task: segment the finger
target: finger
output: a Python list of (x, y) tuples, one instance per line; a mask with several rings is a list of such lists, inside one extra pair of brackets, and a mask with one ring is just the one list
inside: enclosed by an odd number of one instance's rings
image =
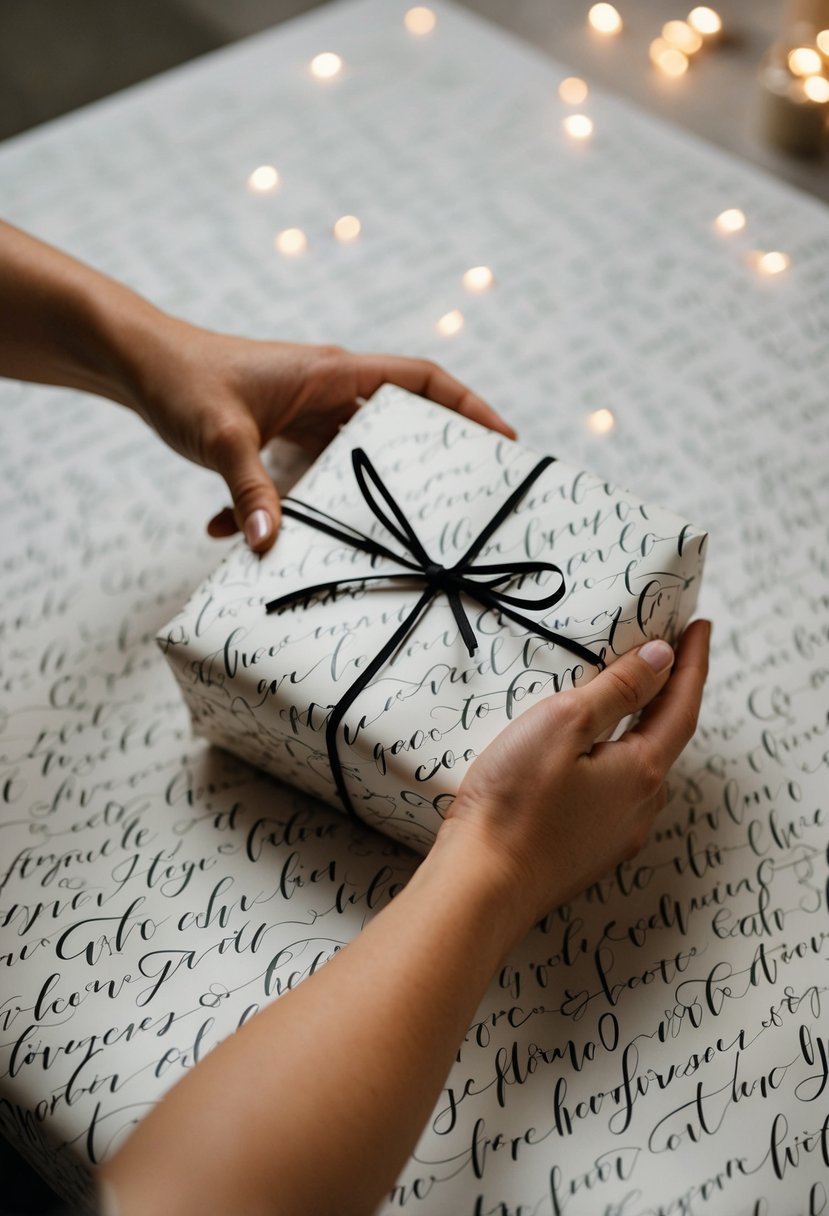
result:
[(226, 442), (216, 456), (216, 468), (226, 481), (234, 503), (234, 515), (237, 526), (243, 531), (247, 543), (254, 552), (264, 553), (273, 545), (281, 520), (281, 509), (276, 487), (264, 468), (255, 440), (251, 436), (244, 436)]
[(226, 507), (210, 520), (207, 525), (207, 532), (211, 537), (221, 539), (236, 534), (239, 530), (232, 507)]
[(481, 425), (515, 439), (516, 431), (482, 399), (438, 365), (430, 361), (402, 356), (365, 354), (356, 356), (358, 375), (358, 395), (368, 397), (384, 383), (394, 384), (444, 406)]
[(629, 735), (644, 741), (659, 755), (668, 759), (668, 767), (676, 760), (695, 732), (708, 668), (709, 646), (711, 625), (709, 621), (698, 620), (686, 629), (679, 647), (673, 671), (663, 694)]
[(578, 692), (580, 715), (574, 718), (581, 743), (585, 750), (589, 750), (598, 738), (613, 731), (623, 718), (644, 708), (657, 694), (667, 682), (674, 655), (669, 643), (659, 640), (651, 640), (633, 651), (624, 654)]

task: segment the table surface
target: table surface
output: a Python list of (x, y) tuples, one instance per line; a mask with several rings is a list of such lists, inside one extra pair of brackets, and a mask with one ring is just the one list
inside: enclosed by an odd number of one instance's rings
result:
[[(667, 18), (683, 14), (658, 0), (627, 0), (619, 5), (626, 25), (622, 36), (608, 39), (592, 33), (586, 22), (587, 0), (520, 0), (507, 4), (499, 0), (461, 0), (465, 8), (494, 22), (586, 77), (593, 86), (607, 89), (825, 200), (829, 200), (829, 156), (802, 160), (774, 149), (764, 138), (758, 113), (757, 68), (768, 48), (779, 36), (787, 13), (799, 0), (724, 0), (719, 6), (727, 36), (714, 52), (697, 58), (685, 78), (668, 81), (649, 64), (647, 49)], [(159, 0), (147, 0), (122, 12), (105, 0), (84, 0), (69, 7), (61, 0), (5, 0), (3, 38), (0, 42), (0, 137), (12, 134), (230, 42), (271, 28), (275, 24), (317, 7), (322, 0)]]
[[(446, 4), (429, 39), (411, 39), (396, 3), (341, 3), (8, 143), (0, 151), (0, 204), (5, 214), (194, 321), (230, 331), (421, 353), (441, 360), (515, 421), (525, 442), (583, 464), (710, 529), (711, 547), (701, 610), (715, 619), (714, 664), (699, 732), (671, 777), (672, 800), (643, 854), (533, 931), (487, 993), (416, 1155), (383, 1210), (595, 1213), (597, 1200), (629, 1215), (680, 1201), (710, 1213), (754, 1213), (756, 1200), (804, 1211), (825, 1177), (818, 1141), (828, 1102), (813, 1060), (825, 1017), (826, 682), (829, 665), (826, 552), (829, 221), (823, 204), (595, 89), (585, 107), (595, 124), (590, 141), (570, 140), (556, 88), (564, 69)], [(84, 1165), (104, 1157), (186, 1066), (376, 914), (368, 892), (410, 873), (412, 859), (238, 762), (191, 739), (185, 711), (153, 638), (222, 553), (200, 530), (224, 496), (215, 478), (168, 453), (132, 415), (80, 394), (8, 384), (0, 390), (3, 484), (0, 783), (4, 807), (0, 899), (2, 1127), (64, 1192), (79, 1193)], [(343, 54), (343, 76), (323, 84), (308, 77), (307, 60), (324, 48)], [(275, 231), (298, 224), (310, 237), (304, 258), (282, 258), (272, 249)], [(282, 173), (278, 192), (257, 197), (245, 189), (250, 169), (271, 160)], [(522, 1140), (519, 1157), (493, 1151), (475, 1172), (480, 1130)], [(483, 262), (494, 268), (495, 286), (480, 297), (463, 293), (462, 271)], [(360, 216), (364, 234), (353, 247), (335, 243), (330, 225), (343, 212)], [(736, 205), (748, 216), (744, 232), (722, 237), (713, 218)], [(778, 249), (792, 260), (781, 276), (760, 274), (756, 252)], [(457, 307), (466, 323), (452, 338), (439, 335), (435, 321)], [(612, 411), (615, 426), (597, 435), (589, 422), (597, 408)], [(331, 883), (304, 885), (297, 867), (331, 871)], [(572, 1134), (555, 1117), (565, 1089)], [(450, 1096), (466, 1093), (452, 1124)]]

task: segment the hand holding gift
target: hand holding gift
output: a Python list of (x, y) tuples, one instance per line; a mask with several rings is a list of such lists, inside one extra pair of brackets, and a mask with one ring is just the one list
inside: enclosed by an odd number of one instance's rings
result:
[[(437, 837), (436, 847), (449, 846), (468, 858), (479, 852), (505, 874), (505, 889), (521, 894), (523, 922), (527, 929), (555, 905), (566, 902), (643, 848), (656, 815), (667, 802), (666, 774), (694, 733), (707, 669), (710, 622), (697, 620), (685, 630), (676, 658), (670, 645), (657, 639), (624, 656), (583, 689), (566, 691), (541, 701), (496, 738), (469, 771)], [(646, 708), (645, 716), (617, 742), (597, 742), (624, 716)]]
[(385, 383), (399, 385), (508, 436), (514, 433), (486, 403), (439, 366), (424, 360), (400, 356), (354, 353), (335, 346), (259, 341), (213, 333), (178, 321), (159, 344), (158, 357), (143, 362), (145, 382), (142, 386), (140, 412), (168, 444), (195, 462), (216, 470), (225, 479), (234, 504), (217, 514), (207, 526), (212, 537), (225, 537), (241, 530), (250, 549), (263, 554), (272, 546), (281, 522), (281, 507), (276, 487), (262, 464), (260, 449), (272, 439), (281, 435), (316, 456), (358, 408), (361, 399), (370, 396)]
[(278, 493), (259, 455), (266, 442), (281, 434), (315, 456), (357, 410), (359, 402), (387, 382), (399, 385), (508, 436), (515, 433), (483, 400), (439, 366), (426, 360), (385, 354), (356, 354), (336, 346), (253, 340), (209, 331), (163, 312), (127, 288), (10, 225), (0, 222), (0, 303), (5, 321), (0, 336), (0, 367), (6, 376), (82, 389), (108, 397), (134, 410), (178, 453), (221, 474), (235, 504), (216, 515), (207, 526), (211, 535), (222, 538), (241, 530), (251, 548), (262, 553), (272, 546), (281, 518)]
[[(707, 668), (709, 624), (699, 620), (686, 631), (670, 676), (671, 649), (655, 641), (625, 655), (587, 686), (543, 700), (501, 734), (472, 766), (429, 854), (403, 891), (323, 968), (255, 1016), (190, 1071), (146, 1118), (102, 1173), (117, 1196), (119, 1216), (163, 1209), (172, 1216), (240, 1211), (302, 1216), (309, 1212), (365, 1216), (391, 1187), (420, 1135), (487, 983), (537, 917), (639, 849), (663, 800), (666, 771), (694, 732)], [(596, 743), (608, 724), (651, 703), (641, 723), (620, 742)], [(325, 1153), (316, 1150), (321, 1127), (325, 1134)], [(221, 1092), (221, 1117), (217, 1119), (213, 1098)]]

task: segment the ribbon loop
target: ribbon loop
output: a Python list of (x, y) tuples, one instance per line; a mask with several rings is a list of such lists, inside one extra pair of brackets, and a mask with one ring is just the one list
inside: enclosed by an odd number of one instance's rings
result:
[[(358, 485), (366, 502), (376, 517), (401, 544), (408, 547), (417, 560), (424, 568), (430, 564), (430, 559), (407, 518), (383, 482), (369, 458), (363, 449), (357, 448), (352, 450), (352, 465)], [(396, 525), (383, 510), (377, 500), (373, 491), (380, 495), (396, 520)]]

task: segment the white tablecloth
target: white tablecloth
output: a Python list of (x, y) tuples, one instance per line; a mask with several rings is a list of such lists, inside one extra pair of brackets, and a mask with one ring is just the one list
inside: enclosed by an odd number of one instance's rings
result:
[[(0, 208), (4, 216), (130, 283), (165, 308), (217, 329), (431, 355), (468, 381), (516, 423), (525, 442), (601, 472), (711, 530), (702, 610), (715, 618), (714, 664), (699, 733), (672, 775), (672, 799), (644, 853), (535, 930), (491, 985), (416, 1154), (382, 1211), (518, 1214), (818, 1212), (826, 1202), (826, 819), (829, 814), (829, 589), (827, 581), (829, 222), (825, 207), (607, 96), (589, 95), (593, 137), (580, 143), (566, 135), (557, 85), (566, 70), (442, 3), (431, 36), (407, 34), (397, 2), (352, 0), (231, 48), (0, 147)], [(299, 981), (357, 933), (415, 864), (406, 853), (190, 737), (187, 714), (152, 638), (223, 551), (203, 537), (203, 521), (226, 500), (218, 478), (181, 462), (125, 410), (78, 394), (6, 383), (0, 390), (2, 496), (0, 657), (0, 1124), (69, 1195), (179, 1075), (257, 1007)], [(292, 259), (274, 252), (274, 233), (296, 225), (308, 233), (308, 252)], [(312, 55), (328, 49), (344, 57), (341, 76), (319, 82), (306, 69)], [(264, 162), (279, 168), (280, 189), (258, 196), (245, 188), (249, 172)], [(478, 263), (492, 266), (496, 284), (480, 296), (463, 292), (461, 274)], [(761, 274), (753, 254), (782, 249), (792, 266), (776, 278)], [(363, 222), (359, 242), (339, 245), (330, 228), (346, 212)], [(746, 211), (745, 231), (722, 237), (712, 223), (729, 206)], [(439, 335), (435, 321), (459, 307), (466, 323), (452, 338)], [(594, 410), (611, 409), (616, 425), (599, 435), (588, 424)], [(325, 1043), (308, 1067), (325, 1067)]]

